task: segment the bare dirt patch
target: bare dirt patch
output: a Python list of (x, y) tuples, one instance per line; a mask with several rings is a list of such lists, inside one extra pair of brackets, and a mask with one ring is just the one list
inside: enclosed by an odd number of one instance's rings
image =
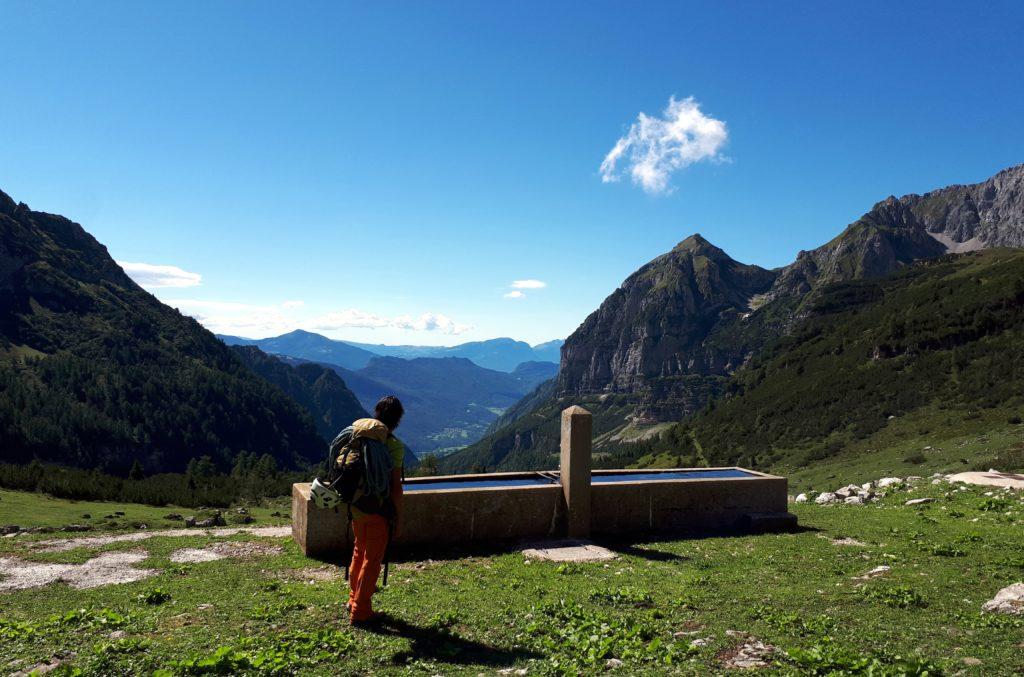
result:
[(234, 527), (207, 529), (191, 528), (145, 531), (121, 534), (63, 539), (50, 539), (27, 543), (25, 547), (42, 552), (62, 552), (82, 548), (95, 548), (114, 543), (140, 541), (155, 537), (179, 537), (202, 536), (222, 537), (240, 534), (248, 534), (260, 537), (286, 537), (291, 535), (291, 526), (276, 526), (272, 527)]
[(212, 561), (227, 558), (246, 558), (279, 554), (284, 550), (279, 546), (265, 543), (245, 541), (233, 541), (214, 544), (206, 548), (187, 548), (178, 550), (171, 554), (170, 561), (177, 563), (196, 563)]
[(134, 566), (147, 558), (148, 554), (143, 551), (104, 553), (81, 564), (59, 564), (30, 562), (14, 558), (0, 558), (0, 591), (9, 591), (44, 586), (52, 583), (63, 582), (77, 589), (85, 589), (107, 585), (134, 582), (157, 574), (159, 570), (139, 568)]
[(336, 580), (342, 576), (342, 569), (338, 567), (325, 566), (323, 567), (310, 567), (299, 569), (275, 572), (278, 578), (285, 580), (296, 581), (302, 581), (311, 584)]

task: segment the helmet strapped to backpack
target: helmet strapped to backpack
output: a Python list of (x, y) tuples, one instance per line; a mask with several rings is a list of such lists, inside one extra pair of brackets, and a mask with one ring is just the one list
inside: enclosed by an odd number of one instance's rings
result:
[(323, 484), (319, 477), (313, 480), (310, 494), (312, 500), (316, 506), (322, 509), (336, 509), (342, 501), (339, 493), (330, 486)]

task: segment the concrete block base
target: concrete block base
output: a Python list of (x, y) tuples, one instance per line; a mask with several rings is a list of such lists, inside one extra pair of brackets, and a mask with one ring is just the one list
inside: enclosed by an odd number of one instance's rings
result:
[(296, 483), (292, 489), (292, 536), (306, 556), (334, 559), (346, 552), (346, 544), (351, 544), (351, 540), (347, 540), (348, 520), (348, 512), (341, 509), (337, 511), (320, 509), (310, 499), (310, 483)]

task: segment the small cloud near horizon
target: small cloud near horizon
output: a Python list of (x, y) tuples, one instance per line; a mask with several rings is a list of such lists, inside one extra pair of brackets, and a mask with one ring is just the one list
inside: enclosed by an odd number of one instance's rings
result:
[(548, 285), (542, 281), (534, 279), (528, 279), (524, 280), (517, 280), (512, 282), (511, 287), (514, 289), (539, 289), (544, 288)]
[(148, 289), (167, 288), (185, 288), (199, 286), (202, 278), (202, 274), (186, 271), (174, 265), (160, 265), (137, 262), (116, 261), (130, 278), (143, 287)]
[(612, 183), (620, 180), (619, 163), (623, 164), (633, 183), (651, 195), (664, 195), (675, 191), (668, 183), (673, 173), (701, 161), (726, 161), (720, 152), (729, 137), (725, 122), (706, 115), (692, 96), (678, 101), (673, 95), (660, 118), (640, 113), (625, 135), (621, 137), (607, 154), (600, 166), (601, 182)]
[(546, 287), (548, 283), (535, 279), (525, 279), (523, 280), (515, 280), (508, 286), (513, 290), (504, 294), (502, 298), (511, 299), (521, 299), (526, 298), (526, 294), (522, 290), (538, 290)]
[(395, 329), (416, 332), (435, 332), (448, 335), (458, 335), (471, 330), (472, 326), (457, 322), (446, 315), (430, 312), (423, 313), (418, 316), (402, 315), (391, 317), (383, 316), (353, 308), (330, 312), (316, 316), (303, 318), (294, 313), (305, 305), (303, 301), (290, 300), (276, 305), (263, 305), (196, 299), (165, 299), (165, 303), (194, 318), (215, 333), (237, 335), (279, 335), (298, 329), (320, 332), (349, 328), (376, 329)]

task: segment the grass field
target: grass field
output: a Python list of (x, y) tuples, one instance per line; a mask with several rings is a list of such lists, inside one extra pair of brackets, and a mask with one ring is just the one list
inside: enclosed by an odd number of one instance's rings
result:
[[(105, 531), (134, 528), (133, 524), (142, 523), (151, 529), (182, 527), (182, 521), (165, 519), (167, 515), (195, 516), (200, 519), (210, 516), (215, 511), (175, 506), (157, 506), (88, 501), (72, 501), (35, 494), (0, 489), (0, 525), (18, 525), (24, 527), (42, 526), (59, 528), (70, 524), (87, 525), (98, 531)], [(286, 499), (263, 501), (263, 504), (246, 506), (246, 510), (258, 525), (285, 524), (288, 520), (284, 516), (290, 509), (290, 502)], [(238, 513), (232, 510), (223, 510), (223, 514), (230, 523)]]
[[(391, 619), (377, 631), (349, 630), (344, 619), (345, 583), (331, 566), (305, 559), (289, 539), (261, 539), (273, 549), (245, 557), (190, 564), (171, 563), (170, 553), (183, 548), (205, 548), (215, 541), (211, 537), (159, 538), (44, 554), (30, 546), (45, 535), (0, 539), (0, 556), (51, 563), (80, 563), (102, 552), (146, 552), (140, 567), (156, 569), (156, 576), (131, 583), (78, 590), (61, 583), (0, 593), (0, 653), (10, 672), (57, 658), (65, 661), (56, 674), (436, 674), (491, 674), (511, 668), (532, 674), (600, 672), (619, 659), (621, 672), (703, 674), (722, 671), (730, 649), (755, 638), (776, 648), (769, 669), (794, 674), (1019, 674), (1024, 668), (1024, 618), (981, 613), (981, 605), (1002, 587), (1024, 579), (1024, 496), (975, 488), (962, 491), (927, 483), (911, 492), (890, 494), (880, 504), (864, 506), (793, 505), (804, 530), (788, 534), (609, 543), (621, 556), (611, 563), (571, 564), (528, 562), (516, 550), (447, 550), (408, 556), (393, 566), (390, 583), (378, 596), (378, 605)], [(82, 505), (5, 492), (0, 504), (20, 504), (41, 523), (82, 510)], [(855, 578), (881, 564), (892, 567), (888, 575), (864, 581)], [(933, 496), (937, 501), (917, 508), (902, 505), (910, 497)], [(124, 506), (126, 514), (147, 514), (142, 506)], [(240, 534), (229, 542), (252, 540)]]

